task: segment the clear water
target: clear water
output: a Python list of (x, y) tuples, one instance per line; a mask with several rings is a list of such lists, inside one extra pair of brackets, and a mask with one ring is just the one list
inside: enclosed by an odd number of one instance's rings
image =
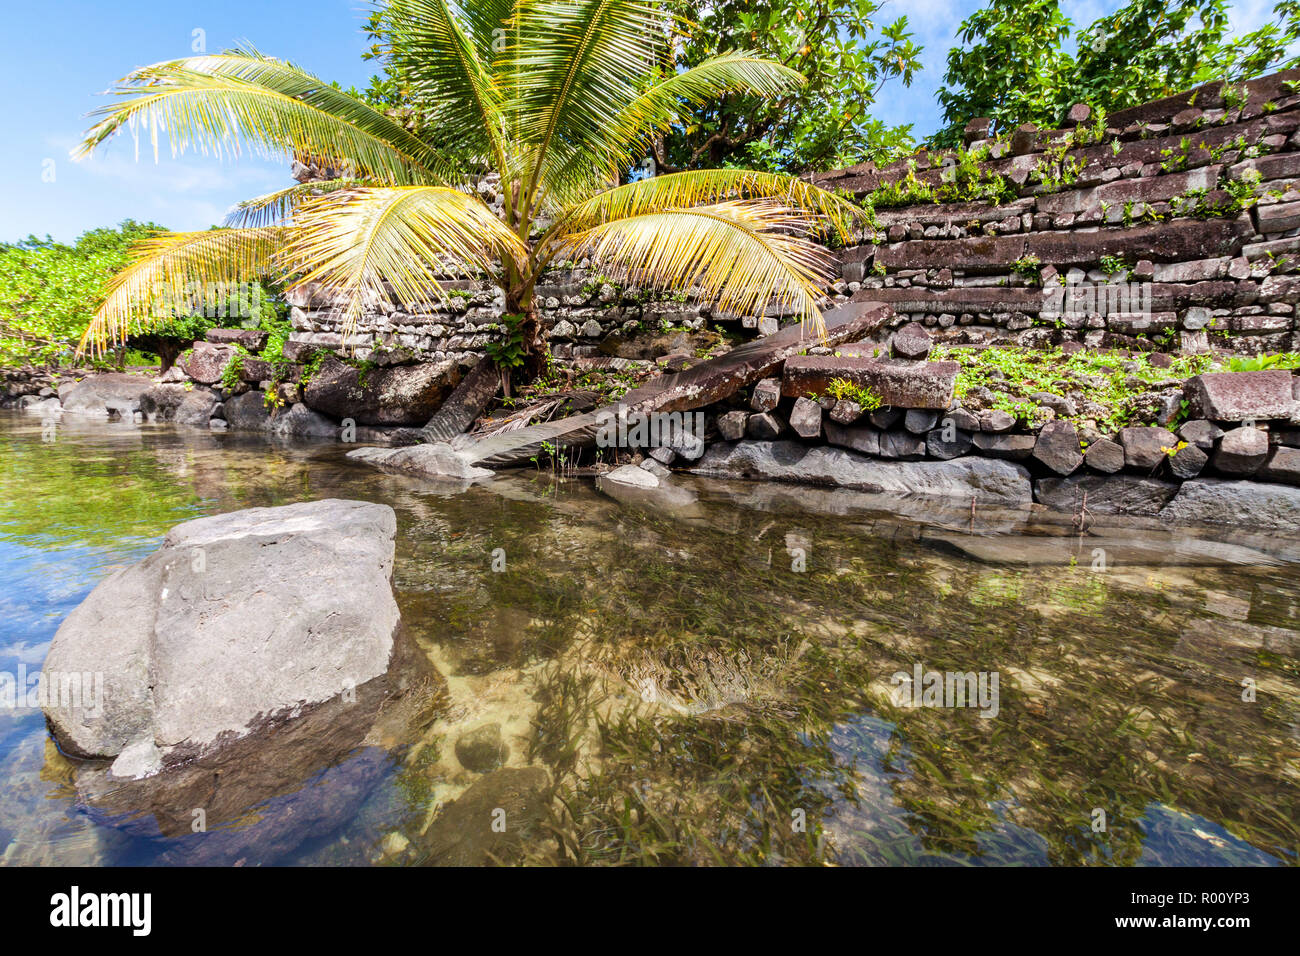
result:
[[(54, 748), (38, 710), (0, 710), (0, 850), (6, 863), (406, 864), (438, 862), (1289, 865), (1300, 851), (1300, 546), (1287, 539), (1119, 527), (1076, 534), (1068, 523), (843, 493), (678, 480), (685, 493), (670, 500), (613, 497), (587, 482), (522, 471), (467, 489), (434, 486), (348, 462), (340, 445), (284, 444), (175, 428), (66, 420), (51, 438), (34, 415), (0, 411), (0, 671), (37, 670), (60, 622), (104, 576), (150, 552), (170, 525), (201, 515), (333, 496), (387, 502), (399, 516), (395, 590), (411, 640), (446, 681), (423, 712), (396, 720), (304, 779), (282, 780), (256, 805), (225, 810), (201, 833), (149, 818), (124, 823), (78, 794), (77, 767)], [(892, 674), (922, 669), (999, 675), (997, 716), (972, 708), (902, 706)], [(464, 732), (497, 723), (509, 750), (504, 769), (480, 774), (462, 767), (454, 745)], [(505, 835), (492, 831), (486, 814), (502, 805), (510, 817)]]

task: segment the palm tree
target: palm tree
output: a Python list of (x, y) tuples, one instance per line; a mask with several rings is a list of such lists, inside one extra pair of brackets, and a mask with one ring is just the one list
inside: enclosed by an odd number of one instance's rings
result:
[[(439, 280), (458, 274), (490, 275), (530, 349), (537, 346), (533, 287), (549, 264), (585, 258), (605, 274), (648, 288), (688, 288), (720, 309), (753, 316), (774, 302), (821, 331), (817, 302), (828, 276), (828, 258), (811, 233), (833, 229), (845, 237), (858, 210), (839, 198), (788, 176), (731, 169), (684, 172), (617, 185), (684, 106), (735, 93), (775, 95), (802, 82), (798, 73), (744, 51), (720, 55), (684, 72), (661, 74), (669, 18), (648, 0), (392, 0), (381, 13), (391, 63), (400, 67), (429, 137), (287, 62), (247, 49), (164, 62), (137, 70), (124, 79), (75, 154), (80, 158), (123, 129), (147, 133), (157, 160), (160, 132), (169, 136), (173, 155), (191, 148), (225, 157), (248, 147), (262, 155), (292, 158), (338, 172), (328, 180), (302, 183), (238, 205), (223, 229), (162, 235), (141, 245), (139, 258), (114, 279), (81, 344), (95, 350), (163, 319), (148, 305), (161, 288), (176, 302), (190, 282), (246, 282), (270, 274), (297, 286), (316, 283), (346, 312), (346, 328), (383, 296), (407, 304), (444, 297)], [(505, 206), (501, 216), (465, 189), (468, 155), (478, 169), (498, 172)]]

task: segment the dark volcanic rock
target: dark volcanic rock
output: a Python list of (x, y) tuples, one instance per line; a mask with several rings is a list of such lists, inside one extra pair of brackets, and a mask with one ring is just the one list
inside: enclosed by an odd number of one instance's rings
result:
[(780, 416), (773, 412), (763, 412), (750, 415), (747, 422), (747, 433), (750, 437), (762, 440), (771, 440), (779, 436), (784, 429), (784, 424), (781, 420)]
[(304, 393), (304, 402), (311, 408), (340, 420), (350, 418), (360, 425), (422, 425), (427, 423), (461, 379), (460, 367), (456, 360), (361, 370), (330, 355), (311, 379)]
[(260, 351), (266, 343), (268, 336), (267, 332), (254, 329), (208, 329), (204, 337), (208, 343), (238, 345), (252, 352)]
[(1194, 478), (1203, 470), (1208, 461), (1208, 454), (1195, 444), (1187, 444), (1170, 457), (1170, 470), (1174, 477), (1183, 480)]
[(1265, 531), (1300, 531), (1300, 488), (1279, 484), (1199, 478), (1184, 483), (1178, 493), (1160, 513), (1161, 519), (1230, 525), (1244, 532)]
[(1084, 456), (1086, 464), (1092, 469), (1107, 474), (1112, 474), (1121, 470), (1125, 463), (1125, 455), (1123, 446), (1112, 440), (1104, 438), (1090, 444)]
[(1260, 478), (1292, 484), (1300, 485), (1300, 449), (1280, 445), (1273, 448), (1265, 464), (1256, 475)]
[(932, 338), (925, 326), (918, 322), (909, 322), (897, 330), (891, 338), (890, 346), (893, 355), (898, 358), (918, 360), (926, 358), (929, 354), (932, 344)]
[(1191, 413), (1194, 417), (1222, 421), (1238, 421), (1289, 418), (1294, 401), (1292, 394), (1291, 374), (1281, 369), (1243, 372), (1212, 373), (1195, 376), (1186, 383), (1184, 393), (1190, 404)]
[(270, 421), (270, 414), (265, 402), (265, 394), (258, 391), (249, 391), (226, 400), (223, 405), (223, 413), (229, 428), (237, 430), (264, 430)]
[(1106, 514), (1157, 515), (1180, 489), (1176, 483), (1126, 475), (1104, 476), (1084, 474), (1063, 478), (1045, 478), (1034, 482), (1034, 500), (1056, 510), (1077, 513), (1084, 506), (1093, 513)]
[(796, 401), (790, 415), (789, 423), (791, 428), (802, 438), (811, 439), (817, 438), (821, 435), (823, 411), (819, 404), (805, 397), (799, 397)]
[(1149, 471), (1160, 465), (1166, 457), (1165, 449), (1175, 447), (1178, 441), (1175, 435), (1166, 429), (1148, 426), (1135, 426), (1119, 429), (1119, 439), (1124, 449), (1126, 466)]
[(972, 434), (967, 431), (944, 428), (937, 428), (928, 433), (926, 437), (926, 448), (929, 456), (941, 460), (947, 460), (967, 454), (972, 446)]
[(954, 362), (924, 362), (844, 356), (797, 356), (786, 361), (781, 391), (788, 396), (826, 393), (832, 380), (842, 378), (873, 391), (884, 406), (908, 409), (926, 409), (945, 410), (951, 405), (959, 365)]
[(1199, 419), (1187, 422), (1178, 429), (1178, 436), (1182, 439), (1197, 446), (1201, 451), (1208, 452), (1213, 450), (1216, 441), (1224, 435), (1223, 430), (1209, 420)]
[(204, 384), (215, 384), (221, 381), (225, 369), (230, 360), (238, 353), (234, 346), (213, 344), (206, 342), (196, 342), (190, 354), (182, 359), (180, 363), (184, 371), (191, 379)]
[(978, 451), (990, 457), (1018, 460), (1028, 458), (1034, 450), (1036, 443), (1034, 436), (1026, 434), (998, 434), (987, 432), (979, 432), (972, 435), (973, 444)]
[(104, 373), (86, 377), (78, 382), (59, 387), (63, 411), (77, 414), (105, 416), (116, 413), (129, 420), (140, 409), (143, 396), (153, 388), (154, 382), (146, 377), (124, 373)]
[(1033, 450), (1033, 458), (1061, 476), (1067, 476), (1076, 470), (1084, 461), (1077, 433), (1073, 425), (1063, 421), (1050, 422), (1041, 429)]
[(1225, 474), (1239, 476), (1251, 475), (1261, 467), (1267, 458), (1269, 449), (1268, 436), (1266, 432), (1252, 427), (1240, 427), (1227, 432), (1219, 442), (1219, 446), (1212, 458), (1213, 468)]

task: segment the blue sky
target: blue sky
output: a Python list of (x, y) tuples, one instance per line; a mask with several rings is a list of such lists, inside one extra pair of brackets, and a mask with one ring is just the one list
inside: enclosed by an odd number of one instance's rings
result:
[[(376, 64), (360, 59), (368, 44), (362, 31), (368, 9), (363, 0), (318, 0), (308, 5), (280, 0), (119, 0), (113, 3), (49, 0), (43, 3), (11, 4), (5, 13), (6, 29), (0, 37), (0, 88), (8, 120), (5, 148), (0, 151), (0, 179), (6, 190), (0, 210), (0, 241), (13, 241), (34, 233), (68, 241), (87, 229), (128, 219), (152, 220), (175, 230), (200, 229), (219, 221), (234, 202), (290, 184), (286, 165), (246, 156), (224, 162), (191, 154), (175, 160), (164, 146), (158, 164), (146, 148), (137, 163), (129, 135), (120, 136), (88, 160), (75, 164), (68, 155), (89, 123), (85, 115), (106, 100), (97, 94), (135, 67), (188, 54), (199, 41), (212, 53), (245, 41), (345, 86), (365, 87)], [(924, 47), (924, 70), (910, 89), (894, 84), (886, 88), (874, 112), (889, 123), (912, 123), (919, 138), (940, 125), (934, 97), (957, 24), (981, 5), (977, 0), (892, 0), (885, 9), (891, 17), (907, 13), (917, 43)], [(1065, 0), (1064, 11), (1082, 26), (1118, 7), (1119, 0)], [(1249, 29), (1268, 19), (1272, 0), (1238, 0), (1233, 6), (1234, 27)]]

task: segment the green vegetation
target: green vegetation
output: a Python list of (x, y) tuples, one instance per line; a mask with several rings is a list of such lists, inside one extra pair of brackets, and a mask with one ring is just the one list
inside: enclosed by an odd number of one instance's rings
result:
[(1300, 369), (1300, 353), (1289, 352), (1246, 357), (1236, 356), (1229, 358), (1228, 363), (1229, 371), (1237, 372), (1273, 369), (1282, 369), (1291, 370)]
[(854, 402), (865, 411), (870, 411), (878, 409), (882, 406), (882, 401), (880, 396), (868, 386), (858, 384), (848, 379), (842, 378), (834, 378), (828, 384), (828, 394), (838, 400), (846, 400)]
[(1091, 418), (1102, 432), (1109, 432), (1132, 423), (1137, 410), (1136, 401), (1152, 384), (1177, 382), (1210, 369), (1212, 359), (1207, 355), (1179, 356), (1168, 369), (1152, 365), (1145, 353), (1128, 356), (1117, 353), (1082, 350), (1066, 356), (1058, 349), (1043, 350), (993, 346), (985, 349), (935, 347), (930, 359), (953, 361), (960, 363), (955, 392), (959, 399), (977, 387), (987, 388), (993, 395), (991, 407), (1008, 412), (1023, 420), (1029, 420), (1037, 403), (1028, 398), (1035, 393), (1045, 393), (1064, 398), (1079, 392), (1090, 402), (1105, 410), (1105, 414), (1090, 417), (1080, 408), (1077, 414), (1066, 419), (1078, 424)]
[(32, 236), (13, 244), (0, 244), (0, 365), (53, 364), (70, 361), (82, 335), (103, 298), (103, 285), (129, 262), (131, 244), (165, 230), (156, 224), (126, 220), (117, 227), (88, 230), (70, 245)]
[(1134, 0), (1080, 30), (1062, 13), (1058, 0), (993, 0), (959, 25), (957, 46), (949, 51), (944, 86), (937, 92), (947, 125), (931, 139), (935, 145), (960, 145), (965, 124), (974, 117), (990, 117), (999, 133), (1026, 122), (1055, 129), (1070, 106), (1079, 102), (1112, 112), (1218, 80), (1225, 81), (1221, 94), (1228, 110), (1243, 102), (1242, 80), (1296, 65), (1294, 46), (1300, 35), (1300, 6), (1292, 0), (1275, 2), (1273, 21), (1243, 36), (1230, 35), (1228, 0)]

